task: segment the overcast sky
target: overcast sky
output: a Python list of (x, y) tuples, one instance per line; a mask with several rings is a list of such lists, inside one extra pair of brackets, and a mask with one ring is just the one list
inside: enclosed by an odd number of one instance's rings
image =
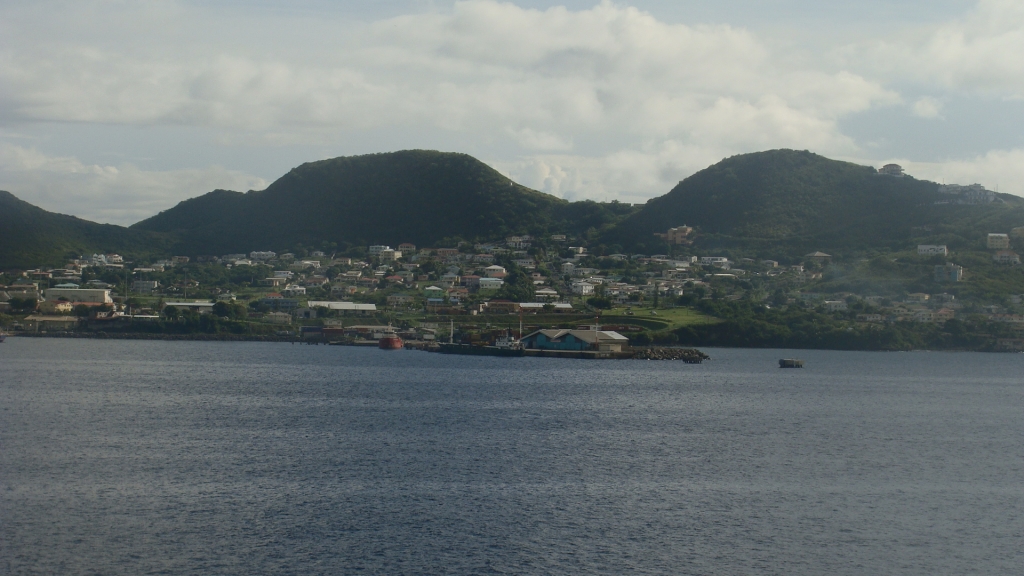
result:
[(338, 156), (418, 148), (464, 152), (481, 159), (522, 184), (566, 198), (639, 202), (667, 192), (677, 181), (730, 155), (786, 147), (876, 166), (895, 160), (916, 177), (984, 186), (1024, 196), (1024, 2), (1017, 0), (858, 1), (844, 6), (818, 0), (760, 0), (592, 2), (378, 0), (374, 2), (280, 1), (52, 2), (5, 0), (0, 8), (0, 187), (44, 208), (102, 222), (130, 224), (212, 189), (259, 190), (300, 163)]

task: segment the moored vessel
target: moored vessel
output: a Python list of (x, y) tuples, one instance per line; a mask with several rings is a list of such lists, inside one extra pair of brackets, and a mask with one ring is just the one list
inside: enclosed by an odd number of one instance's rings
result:
[(388, 350), (401, 349), (405, 346), (403, 341), (392, 329), (382, 333), (378, 340), (378, 347), (381, 349)]

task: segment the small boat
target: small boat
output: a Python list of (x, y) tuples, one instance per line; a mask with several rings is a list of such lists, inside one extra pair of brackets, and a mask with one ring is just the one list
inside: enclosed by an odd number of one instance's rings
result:
[(804, 361), (799, 359), (779, 359), (779, 368), (804, 368)]

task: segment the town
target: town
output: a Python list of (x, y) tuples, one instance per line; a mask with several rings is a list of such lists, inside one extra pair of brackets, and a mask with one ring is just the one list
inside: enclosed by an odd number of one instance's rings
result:
[[(129, 262), (117, 254), (94, 254), (71, 259), (62, 267), (7, 271), (0, 275), (0, 321), (8, 332), (38, 335), (192, 335), (346, 342), (375, 340), (391, 326), (407, 343), (458, 342), (485, 345), (508, 333), (522, 339), (541, 329), (590, 330), (637, 345), (699, 343), (701, 333), (729, 318), (729, 304), (766, 312), (800, 311), (816, 314), (839, 330), (877, 333), (880, 326), (900, 326), (910, 331), (962, 323), (987, 336), (986, 350), (1024, 350), (1024, 309), (1020, 292), (994, 296), (958, 288), (971, 281), (974, 265), (1019, 273), (1024, 227), (987, 234), (982, 250), (955, 255), (944, 245), (919, 245), (914, 249), (851, 262), (839, 261), (823, 250), (810, 252), (798, 262), (693, 253), (694, 228), (682, 225), (658, 234), (670, 251), (666, 254), (605, 253), (567, 235), (513, 236), (490, 242), (459, 242), (447, 247), (418, 247), (410, 243), (366, 246), (342, 254), (300, 247), (283, 253), (266, 250), (216, 256), (177, 256), (150, 262)], [(933, 287), (932, 291), (888, 291), (878, 272), (925, 274), (918, 284)], [(602, 350), (601, 337), (585, 342), (568, 333), (575, 346), (553, 338), (530, 339), (533, 345), (555, 349)]]

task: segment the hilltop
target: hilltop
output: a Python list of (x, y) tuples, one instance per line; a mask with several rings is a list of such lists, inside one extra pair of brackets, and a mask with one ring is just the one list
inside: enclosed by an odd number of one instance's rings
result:
[(0, 268), (28, 268), (47, 263), (60, 264), (68, 258), (95, 252), (117, 252), (130, 257), (158, 254), (169, 248), (169, 241), (160, 235), (142, 231), (131, 230), (120, 226), (94, 223), (76, 217), (49, 212), (19, 199), (9, 192), (0, 190)]
[(266, 190), (242, 193), (219, 190), (183, 202), (175, 207), (130, 227), (134, 230), (170, 233), (179, 236), (178, 251), (185, 254), (243, 252), (259, 247), (334, 244), (340, 248), (409, 241), (423, 246), (456, 239), (479, 240), (514, 234), (532, 234), (604, 224), (616, 217), (609, 209), (593, 202), (571, 204), (566, 201), (516, 184), (487, 165), (465, 154), (413, 150), (390, 153), (338, 158), (303, 164), (271, 184)]
[(884, 250), (901, 250), (924, 238), (949, 244), (951, 248), (972, 246), (983, 240), (982, 232), (1008, 229), (1024, 220), (1024, 199), (1009, 195), (999, 195), (995, 203), (978, 206), (935, 204), (950, 199), (938, 191), (938, 184), (909, 176), (897, 177), (879, 175), (873, 168), (830, 159), (806, 151), (774, 150), (730, 157), (683, 180), (666, 195), (650, 200), (639, 212), (629, 217), (602, 238), (606, 243), (623, 245), (642, 252), (662, 251), (667, 248), (652, 234), (685, 224), (697, 228), (695, 250), (728, 250), (740, 254), (796, 257), (815, 250), (825, 250), (837, 254)]
[[(70, 255), (95, 252), (119, 252), (126, 256), (214, 255), (264, 249), (289, 251), (303, 246), (340, 252), (373, 244), (453, 245), (458, 241), (496, 240), (514, 234), (567, 234), (597, 253), (625, 252), (706, 254), (799, 261), (804, 254), (820, 249), (840, 258), (906, 250), (920, 244), (947, 244), (951, 250), (980, 250), (986, 233), (1024, 225), (1024, 199), (1002, 193), (990, 205), (941, 204), (949, 199), (933, 181), (878, 175), (874, 168), (833, 160), (806, 151), (776, 150), (730, 157), (687, 178), (665, 195), (651, 200), (640, 209), (621, 203), (571, 202), (516, 184), (487, 165), (465, 154), (411, 150), (389, 153), (336, 158), (299, 165), (262, 191), (237, 192), (219, 189), (184, 202), (128, 228), (99, 224), (43, 210), (0, 192), (0, 268), (58, 265)], [(695, 227), (692, 246), (669, 246), (654, 234), (684, 224)]]

